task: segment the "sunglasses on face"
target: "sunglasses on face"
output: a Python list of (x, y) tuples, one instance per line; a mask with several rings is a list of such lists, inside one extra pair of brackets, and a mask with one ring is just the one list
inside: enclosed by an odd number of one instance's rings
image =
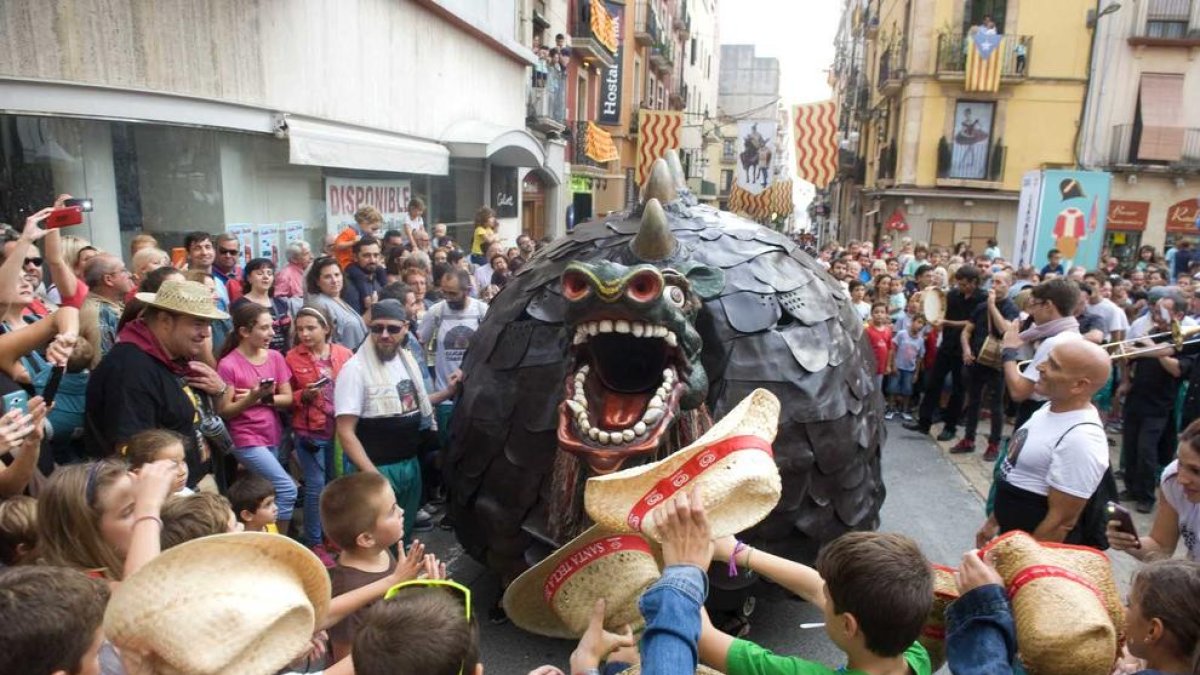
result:
[(240, 252), (236, 249), (220, 249), (219, 252), (222, 255), (236, 255)]
[(385, 331), (390, 335), (397, 335), (405, 329), (405, 326), (401, 325), (390, 325), (372, 324), (370, 328), (371, 333), (378, 335), (384, 333)]
[(26, 257), (23, 263), (27, 266), (31, 264), (35, 266), (41, 266), (43, 263), (43, 257)]

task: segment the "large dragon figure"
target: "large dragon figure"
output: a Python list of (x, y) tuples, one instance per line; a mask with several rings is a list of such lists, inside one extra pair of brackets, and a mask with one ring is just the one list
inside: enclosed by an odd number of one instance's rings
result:
[(882, 398), (874, 385), (875, 364), (847, 295), (822, 267), (784, 235), (699, 203), (684, 187), (677, 157), (671, 152), (654, 164), (635, 210), (582, 225), (533, 256), (494, 300), (465, 357), (463, 388), (450, 425), (450, 444), (444, 460), (457, 536), (468, 553), (498, 572), (505, 582), (589, 524), (581, 508), (585, 478), (660, 458), (687, 444), (756, 387), (771, 389), (784, 405), (774, 450), (784, 495), (772, 514), (742, 537), (754, 546), (797, 559), (811, 558), (819, 545), (847, 531), (876, 528), (885, 491), (881, 476)]

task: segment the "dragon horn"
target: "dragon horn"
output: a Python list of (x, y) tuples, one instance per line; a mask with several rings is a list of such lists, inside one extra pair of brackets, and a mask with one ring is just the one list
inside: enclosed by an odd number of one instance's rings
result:
[(667, 220), (666, 214), (657, 198), (651, 197), (646, 202), (638, 232), (630, 244), (630, 249), (638, 259), (648, 262), (660, 261), (670, 257), (675, 251), (677, 244), (677, 239), (670, 230)]
[(649, 173), (641, 189), (640, 200), (645, 205), (650, 199), (656, 199), (661, 203), (667, 203), (675, 200), (678, 196), (674, 180), (666, 159), (660, 158), (655, 160)]
[(663, 156), (666, 160), (673, 180), (673, 183), (677, 191), (681, 191), (687, 188), (686, 178), (683, 169), (677, 150), (673, 149), (669, 149), (664, 152)]

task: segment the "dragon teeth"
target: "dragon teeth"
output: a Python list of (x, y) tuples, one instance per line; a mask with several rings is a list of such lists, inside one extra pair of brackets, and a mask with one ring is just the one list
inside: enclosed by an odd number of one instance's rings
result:
[(614, 328), (612, 320), (602, 320), (598, 322), (598, 329), (599, 333), (612, 333)]
[(656, 424), (663, 416), (665, 411), (661, 408), (649, 408), (643, 416), (643, 421), (648, 425)]
[(577, 326), (572, 341), (573, 345), (579, 345), (584, 343), (591, 337), (604, 333), (631, 334), (635, 337), (664, 339), (671, 347), (678, 347), (678, 336), (666, 327), (621, 319), (604, 319), (584, 323)]
[(630, 322), (623, 320), (616, 320), (613, 324), (614, 330), (616, 333), (625, 334), (629, 334), (631, 331), (631, 327)]
[(670, 347), (678, 347), (678, 341), (675, 333), (671, 332), (667, 332), (666, 337), (665, 335), (664, 340)]
[(633, 427), (633, 430), (636, 435), (639, 436), (643, 435), (646, 431), (647, 427), (646, 423), (642, 421), (638, 421)]
[(631, 324), (631, 331), (634, 337), (642, 338), (645, 331), (645, 326), (641, 323), (635, 322)]

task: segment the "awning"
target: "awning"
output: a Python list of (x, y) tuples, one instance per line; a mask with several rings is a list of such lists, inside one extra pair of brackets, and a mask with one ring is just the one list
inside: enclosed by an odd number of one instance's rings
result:
[(1136, 158), (1144, 160), (1180, 161), (1184, 138), (1183, 117), (1183, 75), (1142, 73), (1141, 80), (1139, 105), (1142, 122), (1142, 130)]
[(542, 167), (547, 157), (541, 141), (524, 129), (515, 129), (477, 120), (468, 120), (452, 124), (442, 135), (441, 142), (448, 148), (454, 157), (486, 159), (494, 165), (520, 167)]
[(383, 131), (288, 115), (279, 120), (289, 142), (289, 161), (294, 164), (415, 174), (448, 175), (450, 151), (440, 144)]

